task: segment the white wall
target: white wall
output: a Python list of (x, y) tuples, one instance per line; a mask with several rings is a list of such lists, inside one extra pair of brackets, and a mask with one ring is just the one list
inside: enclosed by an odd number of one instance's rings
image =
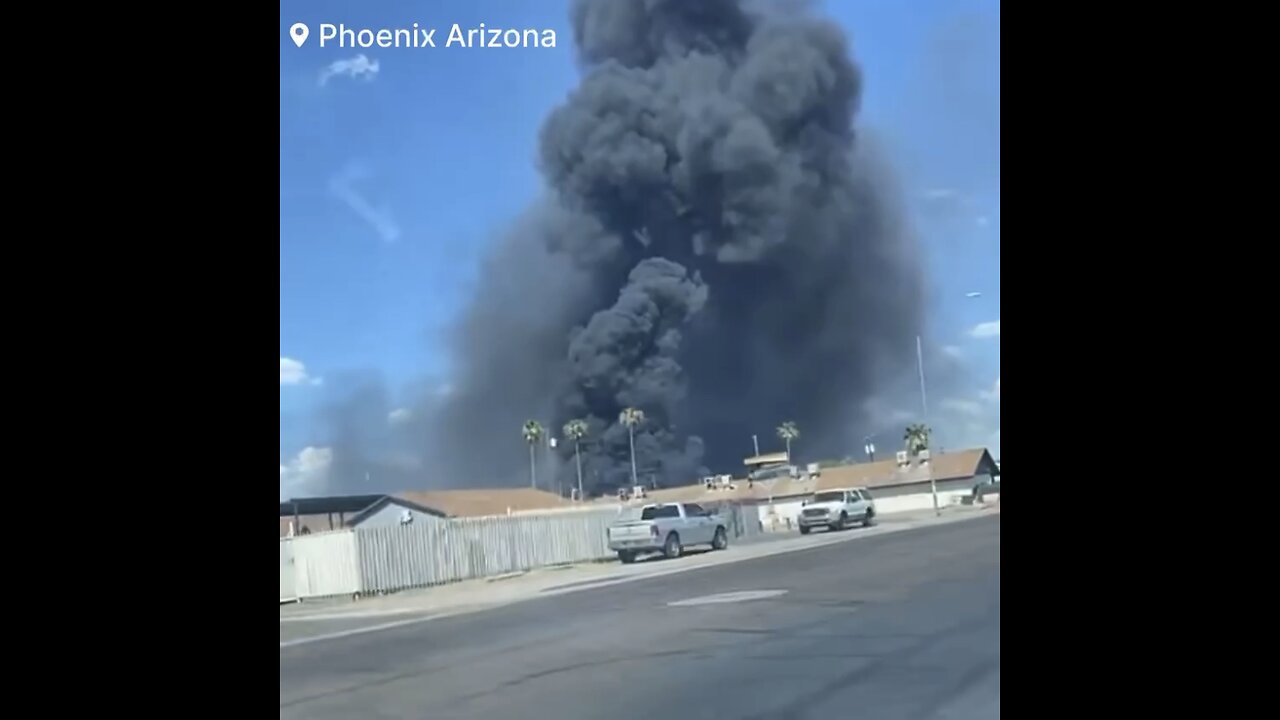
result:
[(760, 522), (766, 532), (773, 532), (795, 530), (803, 504), (807, 497), (796, 497), (776, 500), (773, 504), (762, 504), (757, 507)]
[(398, 590), (527, 570), (540, 566), (605, 559), (615, 556), (607, 546), (606, 528), (618, 518), (615, 509), (605, 512), (456, 519), (443, 523), (414, 524), (366, 528), (362, 525), (355, 531), (365, 592)]
[[(933, 509), (933, 499), (930, 483), (915, 483), (915, 484), (882, 488), (871, 488), (870, 492), (875, 502), (877, 510), (882, 514)], [(948, 480), (936, 483), (939, 507), (962, 503), (962, 498), (971, 496), (973, 487), (980, 480), (975, 478)]]
[[(931, 492), (927, 491), (875, 500), (876, 508), (880, 514), (886, 514), (933, 509), (933, 498)], [(960, 504), (962, 499), (971, 495), (970, 490), (953, 490), (945, 491), (938, 489), (938, 507)]]
[(291, 541), (294, 558), (296, 595), (300, 598), (355, 594), (362, 586), (353, 529), (337, 531), (296, 536)]
[(292, 542), (292, 538), (280, 538), (280, 602), (284, 603), (297, 599), (296, 586), (296, 572)]

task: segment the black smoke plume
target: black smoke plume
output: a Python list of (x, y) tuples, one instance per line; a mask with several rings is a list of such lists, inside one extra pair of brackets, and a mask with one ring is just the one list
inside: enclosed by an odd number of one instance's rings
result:
[[(839, 27), (801, 11), (754, 10), (736, 0), (580, 0), (572, 5), (573, 33), (583, 71), (582, 83), (546, 121), (541, 131), (540, 164), (551, 194), (491, 257), (474, 304), (464, 316), (456, 349), (455, 388), (427, 430), (446, 485), (518, 484), (527, 472), (518, 429), (525, 418), (538, 418), (557, 436), (567, 419), (584, 417), (591, 429), (583, 448), (586, 483), (600, 492), (630, 481), (628, 433), (617, 421), (622, 408), (636, 406), (647, 415), (635, 438), (638, 471), (659, 483), (689, 482), (706, 469), (737, 471), (757, 434), (763, 449), (779, 445), (773, 429), (784, 420), (796, 420), (804, 436), (797, 446), (808, 457), (845, 453), (863, 424), (863, 401), (876, 392), (878, 380), (911, 363), (923, 316), (923, 279), (913, 238), (904, 226), (892, 182), (874, 149), (854, 132), (862, 79)], [(563, 461), (559, 481), (567, 487), (575, 465)]]
[[(810, 460), (845, 454), (877, 420), (864, 417), (864, 406), (883, 380), (914, 366), (914, 339), (923, 321), (924, 283), (914, 239), (903, 223), (895, 188), (874, 145), (854, 130), (862, 82), (841, 29), (802, 10), (757, 10), (738, 0), (579, 0), (572, 5), (573, 33), (583, 73), (581, 84), (545, 122), (540, 134), (540, 166), (550, 191), (489, 256), (473, 303), (463, 314), (453, 348), (452, 393), (435, 408), (414, 408), (422, 423), (412, 434), (424, 486), (515, 486), (528, 481), (528, 458), (519, 430), (526, 418), (540, 419), (554, 436), (571, 417), (587, 419), (591, 433), (582, 445), (585, 485), (599, 493), (630, 482), (629, 432), (617, 420), (629, 405), (643, 410), (647, 421), (635, 430), (636, 465), (642, 481), (686, 484), (705, 471), (738, 472), (756, 434), (763, 450), (781, 450), (774, 428), (793, 419), (803, 433), (796, 452)], [(560, 443), (557, 476), (542, 487), (570, 487), (575, 473), (570, 443)]]

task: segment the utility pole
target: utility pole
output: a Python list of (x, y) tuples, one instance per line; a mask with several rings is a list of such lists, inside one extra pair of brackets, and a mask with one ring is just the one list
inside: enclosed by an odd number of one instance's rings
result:
[[(928, 410), (925, 377), (923, 364), (922, 341), (921, 336), (917, 334), (916, 341), (918, 368), (920, 384), (923, 419), (926, 429), (928, 428)], [(935, 474), (932, 469), (934, 463), (930, 462), (928, 468), (933, 505), (935, 512), (935, 516), (940, 516), (940, 509), (938, 500)]]
[(753, 443), (755, 454), (758, 457), (760, 453), (758, 442), (758, 436), (753, 433)]

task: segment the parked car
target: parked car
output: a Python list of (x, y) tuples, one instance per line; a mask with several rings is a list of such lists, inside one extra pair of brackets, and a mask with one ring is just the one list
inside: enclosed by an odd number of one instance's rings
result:
[(687, 546), (706, 545), (715, 550), (722, 550), (728, 547), (728, 537), (725, 521), (718, 515), (707, 511), (693, 503), (648, 504), (642, 508), (639, 519), (616, 522), (607, 529), (609, 548), (616, 552), (623, 563), (632, 563), (643, 553), (660, 552), (669, 558), (679, 557)]
[(799, 519), (800, 534), (808, 534), (813, 528), (824, 526), (833, 531), (845, 529), (853, 522), (860, 522), (865, 528), (875, 523), (876, 510), (873, 498), (865, 488), (851, 488), (824, 491), (816, 493), (814, 497), (803, 504)]

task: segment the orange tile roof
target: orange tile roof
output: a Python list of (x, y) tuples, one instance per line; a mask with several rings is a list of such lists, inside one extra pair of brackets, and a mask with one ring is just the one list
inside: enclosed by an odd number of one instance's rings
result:
[(895, 459), (821, 469), (818, 485), (820, 490), (849, 487), (879, 487), (929, 481), (931, 468), (933, 480), (945, 480), (971, 477), (976, 474), (983, 456), (988, 454), (985, 449), (972, 449), (955, 452), (938, 454), (932, 457), (928, 466), (912, 465), (905, 469), (898, 467)]

